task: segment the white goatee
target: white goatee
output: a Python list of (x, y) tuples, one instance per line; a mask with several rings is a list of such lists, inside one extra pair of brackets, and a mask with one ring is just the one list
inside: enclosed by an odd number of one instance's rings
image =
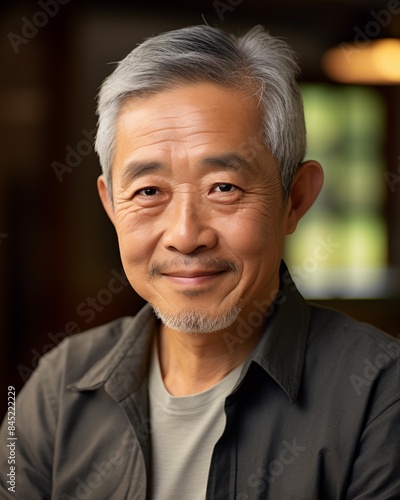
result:
[(174, 313), (164, 312), (153, 305), (153, 309), (157, 317), (162, 321), (164, 325), (174, 330), (196, 335), (201, 334), (207, 334), (229, 328), (237, 319), (241, 311), (241, 306), (235, 306), (224, 313), (215, 317), (211, 316), (206, 312), (201, 312), (197, 310), (192, 310), (180, 313)]

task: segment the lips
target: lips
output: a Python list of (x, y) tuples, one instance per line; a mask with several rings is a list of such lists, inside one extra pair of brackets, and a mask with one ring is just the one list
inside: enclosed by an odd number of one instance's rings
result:
[(172, 271), (162, 274), (167, 280), (177, 285), (193, 286), (205, 284), (208, 284), (221, 275), (225, 273), (225, 271), (195, 270), (175, 270), (177, 271)]
[(183, 278), (195, 278), (205, 276), (211, 276), (219, 274), (226, 271), (219, 271), (221, 270), (216, 271), (204, 270), (195, 270), (191, 271), (187, 270), (184, 270), (180, 271), (172, 271), (162, 274), (165, 276)]
[(233, 262), (223, 258), (200, 256), (196, 256), (196, 258), (178, 257), (169, 262), (167, 261), (158, 261), (152, 262), (149, 268), (149, 275), (150, 279), (156, 279), (162, 277), (171, 277), (193, 279), (195, 278), (216, 276), (226, 272), (231, 272), (235, 274), (239, 272), (238, 266)]

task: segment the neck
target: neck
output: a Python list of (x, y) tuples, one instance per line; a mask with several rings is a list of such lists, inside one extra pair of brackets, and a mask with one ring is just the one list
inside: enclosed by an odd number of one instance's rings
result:
[(169, 393), (176, 396), (181, 396), (193, 394), (206, 390), (217, 383), (236, 367), (243, 363), (258, 342), (262, 332), (263, 328), (253, 329), (247, 336), (240, 331), (240, 326), (236, 323), (229, 331), (220, 331), (208, 334), (194, 335), (176, 331), (162, 325), (158, 337), (158, 351), (161, 370), (165, 386)]

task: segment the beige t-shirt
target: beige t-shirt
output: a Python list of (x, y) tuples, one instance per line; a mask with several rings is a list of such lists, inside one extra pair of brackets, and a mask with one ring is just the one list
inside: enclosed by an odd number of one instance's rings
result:
[(151, 428), (152, 464), (152, 500), (205, 500), (208, 475), (213, 448), (224, 429), (226, 417), (224, 411), (225, 398), (229, 395), (238, 379), (243, 365), (237, 367), (213, 387), (203, 392), (188, 396), (179, 397), (173, 396), (166, 390), (162, 378), (157, 351), (155, 347), (152, 357), (149, 378), (149, 393)]

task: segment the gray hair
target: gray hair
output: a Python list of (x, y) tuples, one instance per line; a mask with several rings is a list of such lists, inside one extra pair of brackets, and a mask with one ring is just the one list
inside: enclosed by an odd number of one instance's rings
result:
[(256, 26), (241, 37), (230, 35), (210, 26), (200, 25), (171, 31), (149, 38), (129, 53), (117, 66), (111, 75), (106, 78), (101, 87), (98, 99), (98, 128), (95, 147), (111, 194), (111, 168), (114, 156), (116, 123), (122, 103), (128, 98), (134, 96), (147, 97), (182, 83), (210, 82), (233, 88), (249, 88), (258, 96), (262, 117), (262, 126), (259, 139), (268, 147), (279, 166), (284, 198), (288, 197), (295, 173), (305, 155), (306, 137), (302, 97), (296, 81), (298, 70), (295, 54), (285, 42), (272, 36), (261, 26)]

